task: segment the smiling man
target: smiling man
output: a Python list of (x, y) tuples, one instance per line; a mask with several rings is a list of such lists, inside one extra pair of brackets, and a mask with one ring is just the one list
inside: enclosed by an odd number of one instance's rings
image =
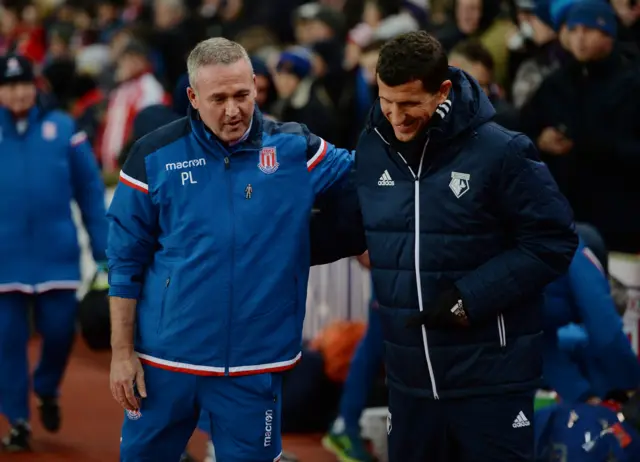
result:
[[(108, 215), (110, 222), (108, 248), (112, 329), (111, 391), (114, 397), (127, 411), (122, 433), (121, 462), (171, 462), (179, 460), (203, 410), (219, 459), (228, 462), (271, 462), (281, 460), (280, 420), (282, 372), (295, 366), (299, 359), (310, 261), (310, 221), (316, 196), (342, 190), (342, 179), (352, 168), (353, 158), (350, 152), (336, 148), (296, 123), (279, 124), (263, 118), (255, 106), (256, 86), (250, 59), (240, 44), (218, 37), (201, 42), (188, 56), (190, 115), (155, 131), (135, 142), (122, 171)], [(352, 253), (346, 251), (336, 258), (365, 252), (360, 246)]]
[(570, 209), (529, 139), (492, 122), (495, 112), (479, 83), (460, 70), (448, 67), (448, 59), (440, 43), (423, 31), (399, 36), (383, 46), (377, 65), (379, 97), (357, 147), (355, 174), (385, 345), (385, 359), (390, 390), (388, 422), (390, 461), (504, 462), (533, 460), (533, 395), (541, 375), (540, 338), (540, 316), (543, 288), (567, 269), (577, 246)]

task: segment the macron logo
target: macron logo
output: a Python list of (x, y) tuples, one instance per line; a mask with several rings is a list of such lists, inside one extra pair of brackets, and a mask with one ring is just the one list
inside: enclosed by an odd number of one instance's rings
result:
[(395, 183), (392, 179), (388, 171), (389, 170), (385, 170), (381, 176), (378, 181), (378, 186), (393, 186), (396, 184)]
[(519, 413), (512, 424), (513, 429), (514, 428), (518, 428), (527, 427), (531, 425), (529, 420), (527, 419), (522, 411), (519, 412)]
[(206, 161), (203, 157), (198, 159), (185, 161), (173, 163), (169, 163), (165, 164), (165, 170), (167, 171), (174, 170), (178, 170), (186, 168), (204, 166), (206, 165)]

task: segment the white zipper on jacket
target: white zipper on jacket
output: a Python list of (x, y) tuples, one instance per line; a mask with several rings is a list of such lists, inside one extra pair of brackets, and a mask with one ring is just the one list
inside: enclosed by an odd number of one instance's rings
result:
[[(415, 221), (414, 244), (414, 252), (415, 272), (419, 310), (420, 312), (424, 312), (420, 271), (420, 177), (422, 173), (423, 164), (426, 151), (430, 139), (427, 137), (421, 156), (417, 174), (415, 173), (402, 154), (396, 151), (399, 156), (407, 166), (414, 179), (414, 217)], [(434, 399), (438, 400), (439, 397), (429, 351), (426, 327), (421, 325), (423, 346), (431, 382)], [(376, 127), (375, 131), (385, 144), (390, 145), (384, 138)]]
[(504, 318), (502, 313), (500, 313), (497, 317), (498, 329), (500, 346), (502, 347), (506, 347), (506, 331)]

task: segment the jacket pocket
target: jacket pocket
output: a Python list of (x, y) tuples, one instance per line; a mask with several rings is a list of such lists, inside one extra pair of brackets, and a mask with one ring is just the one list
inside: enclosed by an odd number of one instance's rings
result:
[(160, 311), (158, 319), (157, 332), (159, 335), (162, 331), (165, 323), (165, 311), (167, 303), (168, 293), (170, 289), (171, 283), (171, 277), (170, 275), (166, 278), (161, 299)]
[(503, 314), (501, 312), (497, 317), (499, 343), (502, 348), (506, 347), (506, 326)]

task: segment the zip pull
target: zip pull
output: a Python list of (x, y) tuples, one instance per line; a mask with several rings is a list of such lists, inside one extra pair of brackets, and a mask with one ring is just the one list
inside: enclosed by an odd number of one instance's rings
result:
[(168, 279), (167, 277), (166, 282), (165, 288), (168, 288), (170, 284), (171, 279), (169, 277)]
[(230, 167), (230, 161), (229, 157), (226, 157), (224, 158), (225, 170), (228, 170)]

